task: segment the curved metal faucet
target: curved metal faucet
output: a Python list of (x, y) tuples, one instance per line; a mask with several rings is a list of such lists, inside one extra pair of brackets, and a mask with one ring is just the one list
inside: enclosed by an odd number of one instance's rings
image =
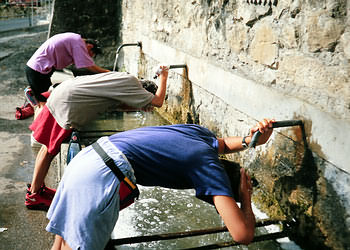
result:
[[(272, 124), (272, 127), (275, 128), (285, 127), (294, 126), (301, 126), (302, 130), (304, 127), (304, 125), (302, 120), (287, 120), (283, 121), (277, 121)], [(249, 148), (255, 148), (256, 145), (259, 137), (260, 137), (261, 133), (258, 129), (253, 135), (250, 144), (249, 143)]]
[[(185, 68), (186, 69), (186, 73), (188, 73), (187, 71), (188, 69), (186, 64), (178, 64), (176, 65), (168, 65), (169, 69), (181, 68)], [(161, 70), (159, 69), (157, 69), (155, 74), (153, 78), (156, 79), (159, 75), (161, 72)]]
[(138, 41), (140, 42), (134, 43), (126, 43), (121, 45), (117, 48), (115, 60), (114, 62), (113, 71), (115, 71), (116, 67), (119, 54), (120, 50), (124, 47), (129, 46), (137, 46), (141, 48), (142, 50), (142, 42)]

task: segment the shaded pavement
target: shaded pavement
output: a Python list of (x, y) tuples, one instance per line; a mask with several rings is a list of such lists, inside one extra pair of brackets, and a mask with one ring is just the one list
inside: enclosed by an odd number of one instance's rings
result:
[[(44, 230), (48, 221), (46, 218), (46, 212), (27, 210), (24, 204), (26, 184), (31, 182), (35, 159), (35, 155), (30, 142), (30, 131), (28, 127), (31, 123), (33, 119), (32, 117), (25, 120), (15, 120), (15, 107), (20, 106), (24, 103), (24, 89), (27, 85), (24, 70), (25, 65), (27, 61), (38, 47), (46, 40), (47, 32), (40, 32), (22, 31), (8, 35), (1, 33), (0, 42), (1, 53), (0, 58), (0, 158), (0, 250), (17, 249), (50, 249), (53, 241), (53, 235)], [(48, 186), (56, 187), (57, 183), (55, 168), (53, 165), (50, 170), (47, 182)]]

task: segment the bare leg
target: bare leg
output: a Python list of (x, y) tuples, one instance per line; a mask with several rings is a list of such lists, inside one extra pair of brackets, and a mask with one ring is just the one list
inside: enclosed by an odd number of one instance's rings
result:
[(41, 107), (41, 109), (45, 106), (46, 102), (40, 102), (39, 100), (38, 105), (40, 109)]
[(72, 250), (69, 246), (64, 240), (61, 236), (57, 235), (56, 235), (54, 243), (51, 249), (52, 250)]
[(43, 108), (45, 104), (46, 103), (39, 102), (37, 106), (35, 106), (34, 119), (35, 120), (43, 109)]
[(56, 234), (54, 243), (51, 249), (52, 250), (61, 250), (61, 247), (63, 239), (61, 236), (57, 235)]
[(54, 157), (54, 155), (49, 154), (47, 150), (47, 147), (43, 145), (37, 155), (35, 165), (31, 186), (30, 193), (34, 193), (38, 192), (43, 183), (46, 176), (51, 163)]

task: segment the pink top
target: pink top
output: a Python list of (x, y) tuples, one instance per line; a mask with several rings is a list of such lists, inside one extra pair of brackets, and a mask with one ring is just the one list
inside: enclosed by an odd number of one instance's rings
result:
[(84, 42), (79, 34), (71, 33), (66, 33), (58, 34), (53, 36), (40, 46), (27, 63), (27, 66), (43, 74), (49, 74), (53, 68), (58, 69), (62, 69), (74, 63), (77, 68), (82, 68), (89, 67), (94, 65), (93, 59), (89, 56), (88, 51)]

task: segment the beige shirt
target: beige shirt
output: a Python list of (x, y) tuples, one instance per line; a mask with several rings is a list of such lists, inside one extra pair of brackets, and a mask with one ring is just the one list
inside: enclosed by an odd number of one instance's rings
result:
[(98, 74), (78, 77), (64, 81), (53, 90), (46, 104), (51, 113), (59, 125), (64, 129), (75, 128), (79, 128), (96, 118), (98, 114), (102, 113), (110, 109), (118, 109), (118, 106), (125, 104), (134, 108), (142, 108), (150, 104), (154, 96), (153, 94), (144, 89), (136, 77), (123, 72), (108, 72)]

